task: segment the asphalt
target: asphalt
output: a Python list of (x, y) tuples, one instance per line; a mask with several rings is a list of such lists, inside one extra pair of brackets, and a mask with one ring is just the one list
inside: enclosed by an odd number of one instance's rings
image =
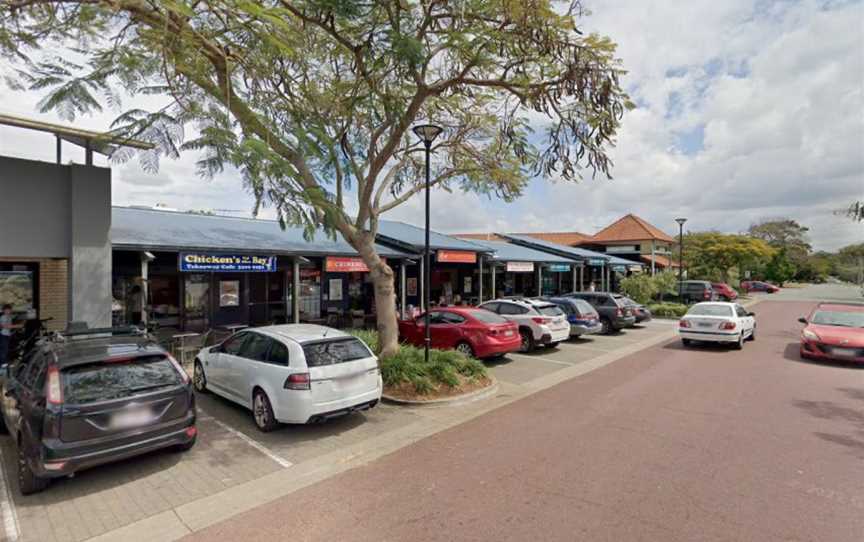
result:
[(187, 540), (394, 540), (528, 540), (775, 541), (863, 541), (864, 530), (864, 369), (802, 362), (797, 357), (798, 316), (807, 313), (813, 302), (766, 300), (757, 305), (758, 338), (740, 351), (709, 347), (685, 349), (675, 340), (650, 348), (415, 443), (367, 465), (346, 472), (193, 534)]

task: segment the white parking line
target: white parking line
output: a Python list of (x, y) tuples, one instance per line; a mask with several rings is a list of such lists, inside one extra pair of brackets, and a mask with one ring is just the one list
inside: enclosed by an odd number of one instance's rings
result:
[(5, 460), (3, 457), (2, 448), (0, 448), (0, 514), (2, 514), (2, 527), (5, 541), (12, 542), (17, 542), (19, 539), (19, 527), (17, 515), (11, 496), (5, 472)]
[(515, 357), (551, 363), (566, 366), (572, 366), (575, 364), (571, 362), (566, 362), (544, 357), (536, 356), (531, 356), (515, 353), (510, 353), (506, 355), (510, 357)]
[(233, 428), (208, 414), (202, 415), (203, 411), (198, 407), (199, 416), (197, 417), (201, 420), (211, 421), (231, 434), (239, 438), (250, 446), (259, 451), (284, 468), (289, 468), (293, 466), (293, 463), (277, 455), (260, 443), (243, 433)]

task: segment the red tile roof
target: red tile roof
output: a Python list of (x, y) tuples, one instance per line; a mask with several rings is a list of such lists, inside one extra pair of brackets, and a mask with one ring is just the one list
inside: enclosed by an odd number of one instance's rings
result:
[(542, 232), (540, 233), (517, 233), (514, 235), (523, 235), (532, 237), (541, 240), (568, 246), (576, 246), (590, 240), (592, 236), (577, 232)]
[[(653, 258), (656, 266), (663, 268), (679, 268), (678, 262), (672, 261), (667, 257), (658, 255), (654, 255)], [(641, 255), (640, 258), (641, 259), (650, 265), (652, 257), (649, 253), (648, 255)]]
[(646, 221), (633, 214), (628, 214), (605, 228), (590, 238), (590, 242), (595, 243), (603, 243), (627, 241), (659, 240), (669, 242), (675, 242), (671, 237)]

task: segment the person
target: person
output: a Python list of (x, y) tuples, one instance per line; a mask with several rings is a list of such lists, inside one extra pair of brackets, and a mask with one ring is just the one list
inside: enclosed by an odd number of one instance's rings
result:
[(0, 313), (0, 366), (6, 365), (8, 361), (8, 356), (12, 333), (13, 330), (22, 328), (23, 324), (15, 324), (12, 312), (12, 307), (9, 303), (2, 306), (2, 313)]
[(589, 285), (588, 290), (590, 292), (594, 292), (596, 288), (595, 289), (595, 284), (592, 280)]

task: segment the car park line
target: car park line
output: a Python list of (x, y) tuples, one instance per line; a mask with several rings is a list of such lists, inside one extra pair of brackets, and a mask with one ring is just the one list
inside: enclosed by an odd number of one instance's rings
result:
[(12, 500), (5, 470), (5, 458), (3, 457), (2, 448), (0, 448), (0, 513), (2, 517), (3, 540), (10, 542), (18, 542), (20, 530), (19, 528), (17, 514)]
[(552, 359), (542, 356), (532, 356), (523, 354), (515, 353), (510, 353), (506, 355), (509, 357), (515, 357), (533, 360), (540, 361), (544, 361), (550, 363), (556, 364), (569, 367), (575, 364), (558, 360)]
[(274, 453), (262, 444), (242, 432), (237, 430), (203, 411), (199, 405), (198, 410), (198, 419), (202, 421), (206, 421), (214, 423), (224, 430), (240, 439), (247, 444), (260, 452), (284, 468), (289, 468), (295, 465), (291, 462)]

